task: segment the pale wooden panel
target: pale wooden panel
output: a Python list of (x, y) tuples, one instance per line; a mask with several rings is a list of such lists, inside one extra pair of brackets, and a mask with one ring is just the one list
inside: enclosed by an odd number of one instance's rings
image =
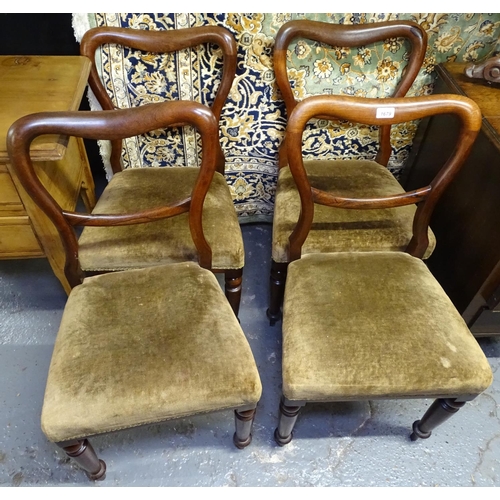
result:
[[(64, 209), (71, 210), (75, 209), (82, 183), (83, 171), (86, 167), (85, 161), (82, 157), (76, 138), (71, 137), (65, 155), (61, 160), (55, 161), (38, 161), (33, 163), (36, 172), (39, 178), (51, 195)], [(26, 205), (28, 202), (24, 196), (23, 196)]]
[(29, 217), (25, 215), (10, 215), (8, 216), (4, 216), (0, 217), (0, 228), (1, 226), (24, 225), (30, 225)]
[[(31, 113), (47, 111), (66, 111), (77, 110), (87, 83), (91, 63), (87, 58), (78, 56), (0, 56), (0, 171), (2, 175), (0, 187), (0, 258), (25, 258), (45, 255), (64, 288), (69, 294), (70, 288), (64, 275), (65, 254), (58, 233), (50, 220), (34, 203), (21, 186), (15, 174), (8, 163), (8, 156), (6, 148), (6, 138), (9, 127), (16, 119)], [(80, 191), (89, 209), (95, 205), (94, 185), (82, 139), (52, 136), (42, 136), (33, 143), (31, 150), (34, 167), (42, 182), (51, 194), (65, 210), (75, 210)]]
[[(91, 63), (87, 58), (79, 56), (0, 56), (0, 161), (6, 162), (8, 158), (6, 147), (6, 135), (11, 124), (19, 118), (28, 114), (45, 111), (62, 111), (77, 110), (86, 85)], [(41, 160), (60, 159), (64, 153), (65, 138), (50, 136), (43, 136), (35, 141), (32, 148), (32, 157)]]
[[(488, 117), (488, 121), (496, 131), (499, 135), (500, 133), (500, 116), (497, 118)], [(499, 95), (499, 99), (500, 101), (500, 97)]]
[(16, 189), (12, 181), (9, 173), (0, 171), (0, 210), (4, 209), (22, 208), (22, 204)]
[(10, 225), (0, 225), (0, 258), (15, 258), (43, 256), (43, 252), (33, 231), (30, 225), (27, 217), (18, 219), (25, 219), (18, 221), (22, 224)]

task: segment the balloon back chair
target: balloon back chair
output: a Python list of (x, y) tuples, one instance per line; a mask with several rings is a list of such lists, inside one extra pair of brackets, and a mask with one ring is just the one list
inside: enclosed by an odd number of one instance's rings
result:
[[(434, 206), (466, 158), (481, 126), (481, 112), (473, 101), (462, 96), (442, 95), (416, 98), (371, 99), (334, 96), (316, 96), (305, 99), (296, 106), (289, 119), (286, 138), (290, 169), (299, 191), (301, 203), (300, 218), (289, 239), (290, 259), (283, 309), (283, 396), (280, 407), (280, 421), (274, 437), (281, 446), (291, 441), (293, 428), (301, 407), (308, 402), (336, 402), (385, 398), (436, 398), (425, 415), (414, 423), (411, 439), (428, 438), (434, 428), (487, 388), (492, 381), (492, 371), (484, 354), (451, 301), (421, 259), (428, 245), (428, 225)], [(307, 122), (320, 114), (360, 123), (382, 126), (449, 112), (458, 117), (462, 126), (453, 153), (430, 184), (413, 191), (381, 195), (376, 189), (373, 196), (355, 198), (340, 183), (335, 192), (322, 190), (316, 176), (310, 176), (303, 162), (301, 151), (302, 133)], [(334, 210), (365, 210), (404, 206), (417, 203), (413, 226), (413, 236), (404, 252), (385, 251), (312, 253), (302, 256), (302, 246), (315, 222), (314, 213), (317, 206), (327, 206)]]
[[(8, 149), (12, 165), (26, 191), (57, 228), (66, 254), (65, 274), (72, 288), (64, 310), (51, 361), (42, 411), (42, 429), (49, 440), (56, 443), (86, 471), (91, 479), (104, 478), (106, 466), (96, 455), (87, 438), (94, 435), (210, 411), (234, 408), (236, 421), (234, 444), (241, 449), (249, 444), (256, 405), (261, 395), (261, 383), (250, 347), (235, 315), (211, 269), (212, 249), (204, 234), (203, 204), (215, 173), (218, 147), (218, 122), (209, 108), (195, 102), (166, 102), (125, 110), (89, 112), (53, 112), (25, 116), (11, 126), (8, 137)], [(91, 139), (117, 140), (180, 123), (190, 123), (201, 135), (203, 157), (191, 193), (178, 188), (176, 200), (163, 200), (164, 180), (160, 178), (142, 193), (155, 202), (156, 206), (139, 204), (135, 211), (130, 209), (134, 200), (126, 186), (105, 191), (111, 212), (94, 214), (65, 211), (52, 198), (36, 175), (29, 155), (30, 143), (39, 135), (54, 133)], [(170, 263), (136, 269), (85, 277), (81, 265), (79, 243), (73, 226), (104, 228), (154, 225), (166, 218), (176, 219), (185, 215), (196, 252), (196, 262)], [(110, 260), (121, 257), (110, 254)]]
[[(81, 265), (84, 270), (98, 272), (131, 269), (161, 263), (189, 261), (194, 260), (196, 252), (191, 239), (187, 215), (178, 219), (166, 219), (151, 225), (142, 226), (106, 228), (86, 227), (81, 235), (80, 244)], [(211, 108), (218, 121), (235, 76), (237, 51), (235, 41), (231, 33), (223, 27), (206, 26), (175, 30), (154, 31), (125, 28), (105, 27), (92, 28), (83, 35), (80, 52), (92, 61), (89, 84), (103, 110), (116, 109), (98, 74), (96, 62), (96, 50), (104, 44), (114, 44), (152, 53), (168, 53), (206, 43), (216, 44), (220, 47), (223, 58), (222, 75)], [(219, 143), (216, 147), (217, 168), (203, 208), (204, 229), (213, 252), (213, 272), (224, 273), (226, 295), (237, 315), (239, 310), (244, 262), (243, 239), (229, 188), (224, 178), (225, 158)], [(122, 196), (127, 209), (140, 205), (143, 210), (158, 204), (159, 200), (151, 198), (148, 186), (162, 183), (161, 199), (169, 201), (190, 190), (197, 176), (197, 167), (182, 166), (138, 168), (133, 164), (123, 170), (121, 161), (122, 139), (111, 140), (111, 167), (114, 174), (109, 185), (111, 189), (126, 190), (129, 196)], [(112, 208), (104, 197), (96, 204), (95, 213), (109, 213)], [(186, 125), (180, 121), (176, 126)]]
[[(408, 21), (393, 21), (360, 25), (339, 25), (307, 20), (296, 20), (284, 24), (278, 32), (274, 50), (274, 66), (276, 81), (285, 102), (288, 118), (298, 103), (287, 72), (288, 47), (294, 39), (301, 38), (339, 47), (362, 47), (368, 44), (401, 37), (407, 39), (411, 45), (411, 52), (406, 66), (392, 97), (404, 97), (413, 83), (423, 63), (427, 46), (427, 36), (425, 30), (415, 23)], [(402, 209), (382, 208), (368, 212), (361, 210), (332, 210), (322, 206), (316, 210), (314, 223), (302, 249), (302, 253), (386, 250), (403, 251), (412, 237), (412, 223), (415, 206), (409, 205)], [(390, 126), (381, 126), (379, 136), (380, 146), (375, 160), (349, 159), (318, 159), (304, 161), (306, 171), (320, 183), (317, 187), (329, 192), (339, 186), (352, 197), (361, 197), (374, 192), (381, 196), (400, 191), (401, 185), (386, 167), (391, 154)], [(270, 301), (267, 314), (272, 326), (281, 316), (281, 308), (289, 259), (288, 238), (299, 217), (300, 207), (299, 195), (290, 171), (286, 138), (279, 150), (279, 171), (273, 220), (272, 255), (270, 282)], [(432, 252), (435, 242), (431, 232), (426, 258)]]

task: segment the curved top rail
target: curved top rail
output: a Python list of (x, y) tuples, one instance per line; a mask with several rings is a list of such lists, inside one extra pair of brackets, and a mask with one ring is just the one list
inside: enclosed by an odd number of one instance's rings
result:
[[(311, 227), (314, 213), (314, 203), (340, 208), (355, 209), (387, 208), (419, 203), (413, 225), (413, 237), (406, 251), (418, 257), (422, 257), (428, 245), (427, 232), (430, 216), (440, 196), (458, 172), (469, 152), (481, 127), (482, 119), (480, 110), (476, 103), (467, 97), (445, 94), (411, 98), (388, 98), (383, 100), (348, 96), (313, 96), (305, 99), (297, 104), (289, 119), (286, 135), (287, 155), (291, 172), (297, 186), (301, 200), (301, 212), (299, 221), (290, 238), (290, 260), (300, 258), (301, 248)], [(410, 192), (375, 198), (347, 198), (333, 193), (321, 191), (310, 184), (304, 165), (302, 155), (302, 135), (308, 120), (318, 116), (327, 116), (359, 123), (374, 125), (395, 124), (434, 115), (452, 113), (459, 118), (461, 125), (455, 148), (451, 155), (430, 184)]]
[[(10, 127), (7, 138), (7, 147), (11, 163), (23, 187), (39, 207), (51, 220), (59, 232), (66, 254), (65, 273), (71, 286), (76, 286), (83, 279), (78, 260), (78, 244), (73, 225), (109, 226), (142, 223), (169, 217), (188, 211), (191, 234), (199, 255), (199, 262), (202, 267), (211, 268), (211, 249), (204, 236), (202, 224), (202, 207), (216, 168), (217, 153), (219, 145), (218, 136), (218, 122), (209, 107), (189, 100), (151, 104), (126, 110), (104, 111), (46, 112), (29, 115), (19, 119)], [(187, 123), (197, 128), (200, 134), (202, 143), (202, 162), (190, 198), (178, 200), (172, 203), (134, 213), (120, 214), (85, 214), (63, 210), (42, 184), (35, 171), (29, 154), (31, 142), (40, 135), (49, 134), (60, 134), (92, 139), (105, 139), (116, 140), (175, 125), (180, 121)]]
[[(284, 24), (277, 33), (273, 58), (276, 81), (285, 102), (288, 118), (299, 101), (295, 99), (287, 73), (287, 49), (293, 39), (301, 37), (328, 44), (332, 46), (360, 46), (390, 38), (403, 37), (409, 40), (412, 48), (409, 60), (396, 87), (392, 97), (404, 97), (410, 88), (422, 67), (427, 47), (427, 32), (418, 24), (411, 21), (389, 21), (377, 23), (350, 25), (333, 24), (324, 22), (307, 20), (295, 20)], [(387, 165), (391, 153), (390, 138), (390, 126), (382, 126), (380, 130), (380, 148), (376, 160), (383, 165)], [(280, 155), (280, 168), (287, 164), (286, 153), (286, 147), (284, 143)]]

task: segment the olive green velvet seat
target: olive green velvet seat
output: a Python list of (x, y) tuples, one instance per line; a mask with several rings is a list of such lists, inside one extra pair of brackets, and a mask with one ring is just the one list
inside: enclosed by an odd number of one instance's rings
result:
[[(318, 205), (315, 210), (311, 229), (302, 247), (302, 254), (350, 251), (404, 251), (412, 237), (412, 227), (416, 206), (412, 205), (392, 208), (368, 210), (341, 209)], [(332, 192), (340, 196), (355, 198), (379, 197), (404, 192), (403, 188), (387, 168), (373, 161), (351, 160), (333, 162), (328, 160), (304, 161), (304, 166), (311, 186), (326, 192)], [(289, 167), (283, 167), (279, 173), (276, 195), (275, 210), (273, 225), (272, 258), (277, 263), (289, 263), (289, 238), (298, 220), (301, 206), (300, 197)], [(429, 245), (423, 258), (430, 256), (435, 246), (435, 237), (429, 228)]]
[[(83, 271), (103, 271), (131, 269), (169, 263), (198, 260), (198, 255), (189, 229), (188, 212), (175, 217), (144, 224), (109, 227), (85, 227), (79, 239), (79, 258)], [(157, 207), (165, 203), (188, 198), (191, 194), (199, 169), (192, 167), (152, 167), (145, 169), (128, 169), (115, 174), (105, 189), (92, 212), (94, 214), (120, 214)], [(203, 226), (206, 238), (212, 249), (212, 266), (214, 270), (242, 269), (244, 265), (244, 251), (241, 231), (228, 187), (223, 175), (216, 171), (203, 205)]]
[(465, 397), (482, 393), (492, 382), (491, 368), (484, 354), (451, 301), (422, 261), (405, 253), (384, 252), (348, 253), (339, 253), (307, 255), (289, 265), (284, 304), (283, 335), (283, 394), (289, 401), (340, 401), (381, 398), (430, 397)]
[(66, 306), (56, 341), (48, 377), (42, 415), (42, 429), (50, 441), (59, 442), (198, 413), (229, 408), (255, 407), (261, 395), (261, 383), (253, 356), (245, 336), (213, 273), (194, 263), (187, 262), (137, 270), (110, 273), (88, 278), (72, 290)]

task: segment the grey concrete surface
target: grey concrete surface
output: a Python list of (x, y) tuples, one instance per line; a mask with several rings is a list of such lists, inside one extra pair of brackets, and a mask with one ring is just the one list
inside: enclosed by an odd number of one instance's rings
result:
[[(271, 328), (266, 319), (270, 257), (271, 225), (243, 225), (247, 262), (245, 269), (240, 320), (254, 353), (263, 382), (263, 396), (258, 408), (253, 433), (253, 441), (247, 449), (239, 450), (233, 446), (234, 419), (231, 411), (217, 412), (119, 432), (94, 438), (92, 444), (109, 469), (103, 482), (91, 483), (78, 467), (70, 462), (61, 451), (44, 437), (39, 422), (46, 377), (53, 345), (66, 297), (46, 260), (0, 261), (0, 486), (281, 486), (496, 486), (500, 484), (500, 424), (498, 399), (500, 383), (497, 376), (489, 389), (436, 430), (430, 439), (413, 443), (408, 439), (412, 423), (424, 413), (431, 400), (391, 400), (337, 404), (312, 404), (305, 407), (297, 422), (294, 441), (282, 449), (274, 443), (273, 432), (276, 425), (281, 382), (281, 322)], [(479, 341), (496, 373), (500, 360), (500, 338), (484, 338)]]

